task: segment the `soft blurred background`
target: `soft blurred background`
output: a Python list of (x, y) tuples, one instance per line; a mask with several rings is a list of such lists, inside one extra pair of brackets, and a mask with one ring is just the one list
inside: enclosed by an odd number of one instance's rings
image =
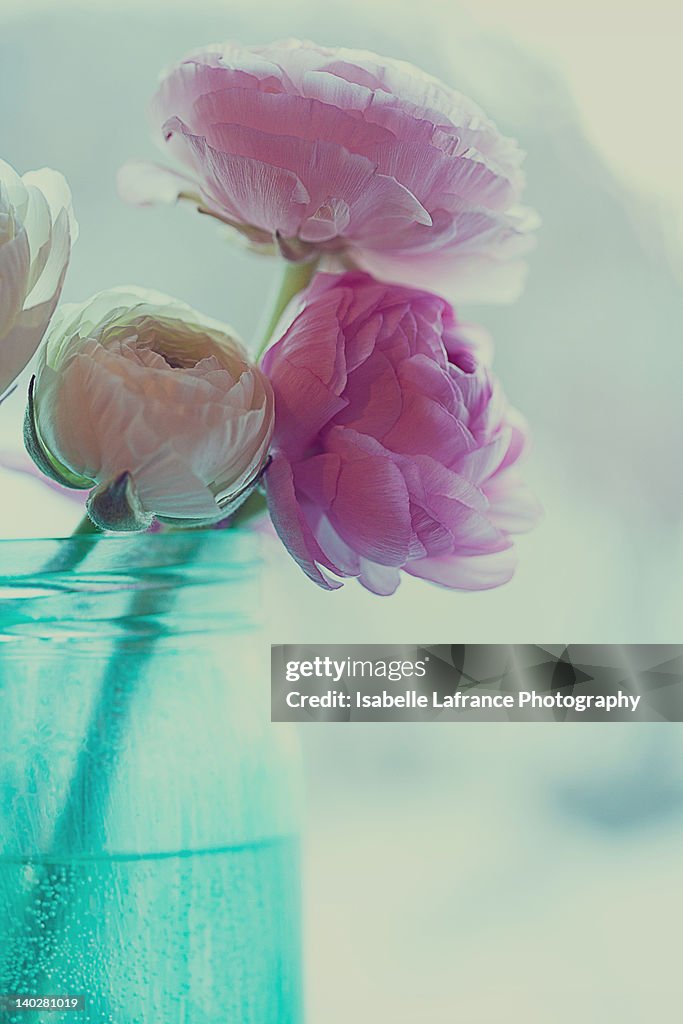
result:
[[(496, 592), (451, 594), (408, 579), (393, 599), (376, 599), (352, 583), (330, 596), (310, 585), (275, 542), (267, 543), (269, 563), (264, 594), (271, 642), (681, 642), (683, 562), (682, 406), (683, 152), (680, 121), (682, 13), (673, 0), (573, 0), (573, 4), (500, 0), (262, 2), (0, 0), (0, 154), (21, 171), (49, 164), (70, 180), (81, 231), (63, 297), (74, 301), (113, 284), (133, 282), (162, 289), (230, 323), (247, 339), (253, 334), (276, 275), (275, 264), (230, 246), (214, 225), (184, 209), (128, 209), (116, 198), (116, 168), (129, 156), (154, 156), (144, 112), (159, 70), (198, 45), (230, 37), (251, 43), (294, 34), (332, 45), (364, 47), (412, 60), (474, 97), (527, 150), (528, 202), (540, 210), (544, 221), (524, 297), (513, 307), (468, 309), (496, 335), (498, 370), (509, 394), (531, 423), (536, 441), (527, 472), (546, 510), (543, 524), (519, 543), (520, 567), (512, 583)], [(316, 1024), (523, 1021), (530, 1024), (678, 1019), (678, 926), (683, 908), (683, 762), (680, 725), (350, 726), (327, 724), (302, 729), (308, 786), (306, 924), (309, 1019)], [(1, 473), (0, 535), (67, 534), (81, 511), (27, 478)], [(0, 451), (19, 453), (22, 400), (15, 395), (0, 416)]]

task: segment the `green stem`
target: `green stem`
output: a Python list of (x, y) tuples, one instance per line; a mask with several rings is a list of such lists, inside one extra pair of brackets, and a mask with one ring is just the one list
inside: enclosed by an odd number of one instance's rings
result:
[(100, 529), (96, 526), (87, 514), (82, 519), (73, 532), (71, 536), (92, 535), (101, 533)]
[(230, 518), (229, 523), (229, 528), (242, 527), (252, 520), (263, 515), (267, 508), (266, 500), (264, 494), (257, 487), (251, 494)]
[(56, 554), (43, 568), (43, 573), (59, 573), (70, 572), (76, 569), (92, 550), (92, 545), (80, 544), (77, 538), (87, 536), (97, 537), (101, 532), (86, 515), (80, 522), (69, 538), (64, 538), (60, 543), (59, 549)]
[[(55, 820), (47, 851), (34, 866), (35, 882), (22, 911), (17, 916), (17, 931), (7, 939), (12, 973), (12, 989), (18, 991), (24, 978), (31, 977), (37, 995), (49, 990), (64, 930), (75, 923), (70, 918), (77, 910), (66, 901), (59, 903), (51, 917), (41, 925), (41, 933), (35, 933), (37, 894), (69, 883), (76, 887), (79, 874), (78, 855), (84, 850), (104, 850), (106, 842), (106, 819), (118, 756), (129, 721), (133, 701), (141, 686), (145, 671), (155, 649), (155, 637), (151, 636), (137, 658), (127, 656), (125, 637), (116, 641), (112, 655), (103, 665), (102, 677), (63, 806)], [(71, 538), (64, 539), (61, 553), (47, 565), (47, 570), (64, 573), (75, 570), (93, 549), (101, 532), (86, 515), (76, 528)], [(144, 616), (159, 616), (173, 604), (173, 592), (166, 589), (159, 598), (152, 590), (141, 589), (133, 594), (126, 615), (133, 621)], [(93, 544), (78, 543), (77, 537), (93, 536)], [(71, 858), (76, 858), (76, 864), (68, 864)]]
[(260, 335), (261, 340), (256, 353), (257, 362), (266, 350), (274, 330), (285, 309), (293, 297), (301, 291), (310, 283), (317, 268), (318, 261), (314, 259), (309, 261), (299, 263), (284, 261), (284, 267), (278, 290), (274, 298), (270, 315), (266, 325)]

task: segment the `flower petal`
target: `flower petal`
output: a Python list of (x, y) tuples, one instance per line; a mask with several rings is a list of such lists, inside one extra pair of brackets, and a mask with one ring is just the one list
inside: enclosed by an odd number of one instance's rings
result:
[(141, 160), (129, 160), (121, 167), (117, 176), (117, 185), (119, 194), (123, 200), (133, 205), (146, 206), (156, 203), (174, 204), (183, 194), (192, 196), (196, 195), (197, 187), (192, 178), (185, 174), (152, 162)]
[(412, 561), (405, 567), (405, 571), (414, 576), (422, 578), (447, 588), (467, 591), (490, 589), (504, 584), (512, 578), (516, 565), (516, 555), (511, 546), (501, 551), (493, 553), (467, 556), (449, 556), (438, 558), (426, 558)]
[(283, 455), (275, 454), (264, 476), (264, 480), (270, 513), (273, 524), (284, 545), (306, 574), (311, 579), (324, 589), (331, 590), (340, 588), (343, 583), (331, 579), (321, 571), (320, 565), (328, 566), (328, 559), (319, 546), (296, 495), (291, 465)]
[(204, 180), (204, 189), (214, 202), (225, 209), (229, 216), (270, 233), (279, 231), (286, 236), (296, 235), (304, 212), (310, 200), (309, 194), (301, 181), (290, 171), (250, 158), (222, 152), (209, 145), (204, 138), (190, 134), (181, 122), (175, 119), (166, 125), (166, 134), (174, 136), (186, 153), (190, 164), (201, 169)]

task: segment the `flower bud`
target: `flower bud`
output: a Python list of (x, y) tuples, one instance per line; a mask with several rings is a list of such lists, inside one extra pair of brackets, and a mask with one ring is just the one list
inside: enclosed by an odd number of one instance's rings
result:
[(26, 367), (38, 348), (59, 299), (70, 256), (71, 246), (77, 235), (77, 226), (73, 214), (69, 189), (63, 177), (53, 170), (45, 169), (20, 176), (6, 162), (0, 161), (0, 398)]
[(94, 523), (107, 530), (145, 530), (154, 516), (174, 522), (206, 523), (228, 516), (252, 490), (267, 460), (274, 419), (272, 387), (229, 329), (176, 300), (136, 288), (118, 288), (97, 295), (82, 305), (61, 307), (48, 333), (29, 405), (26, 430), (27, 450), (43, 471), (70, 487), (92, 490), (87, 506)]

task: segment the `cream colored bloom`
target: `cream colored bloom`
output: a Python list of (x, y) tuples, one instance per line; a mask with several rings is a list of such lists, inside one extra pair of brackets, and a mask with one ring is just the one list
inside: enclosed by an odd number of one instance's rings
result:
[(19, 176), (8, 163), (0, 160), (0, 397), (27, 365), (37, 350), (59, 299), (70, 256), (71, 247), (77, 236), (77, 225), (72, 211), (70, 191), (63, 177), (53, 170), (45, 169)]
[(97, 295), (82, 305), (61, 306), (49, 331), (36, 378), (28, 432), (36, 461), (70, 486), (93, 490), (88, 510), (99, 525), (109, 529), (142, 529), (155, 516), (176, 520), (215, 520), (228, 514), (250, 490), (264, 466), (273, 429), (274, 405), (270, 382), (252, 362), (231, 329), (162, 294), (134, 288), (116, 288)]

